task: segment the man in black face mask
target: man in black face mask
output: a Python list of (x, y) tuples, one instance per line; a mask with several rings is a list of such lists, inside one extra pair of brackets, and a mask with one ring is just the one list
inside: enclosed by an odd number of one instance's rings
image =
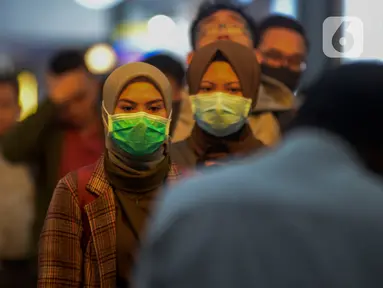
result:
[(309, 44), (304, 29), (300, 23), (294, 19), (279, 15), (272, 15), (265, 19), (260, 25), (260, 40), (256, 52), (258, 61), (262, 64), (262, 73), (281, 82), (288, 87), (291, 91), (295, 92), (298, 86), (301, 75), (306, 68), (306, 60)]
[[(260, 38), (256, 50), (257, 59), (261, 65), (262, 73), (276, 80), (292, 92), (296, 92), (302, 74), (306, 68), (306, 60), (309, 47), (309, 43), (304, 29), (300, 23), (294, 19), (285, 16), (277, 15), (271, 15), (260, 23)], [(287, 99), (271, 99), (273, 98), (264, 99), (260, 96), (259, 104), (254, 112), (257, 113), (272, 112), (279, 122), (282, 131), (286, 129), (294, 116), (296, 105), (292, 105)]]

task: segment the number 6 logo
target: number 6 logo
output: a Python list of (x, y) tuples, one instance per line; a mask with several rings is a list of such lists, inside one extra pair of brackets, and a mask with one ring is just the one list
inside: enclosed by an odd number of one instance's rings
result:
[(330, 58), (357, 58), (361, 56), (363, 52), (363, 46), (364, 42), (363, 35), (363, 22), (359, 18), (355, 17), (327, 17), (323, 23), (323, 51), (326, 56)]

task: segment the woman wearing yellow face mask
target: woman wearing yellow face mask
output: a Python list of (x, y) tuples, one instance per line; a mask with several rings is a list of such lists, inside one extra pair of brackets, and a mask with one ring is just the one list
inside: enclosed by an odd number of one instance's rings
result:
[(217, 41), (196, 51), (187, 72), (187, 79), (195, 123), (190, 137), (183, 141), (172, 145), (172, 159), (180, 166), (185, 169), (191, 169), (199, 165), (204, 166), (210, 166), (216, 164), (221, 164), (232, 158), (240, 157), (252, 153), (262, 147), (262, 143), (254, 137), (247, 123), (248, 115), (257, 102), (261, 74), (259, 65), (252, 50), (246, 47), (231, 41)]
[(59, 182), (54, 192), (40, 240), (39, 263), (39, 287), (67, 286), (74, 287), (128, 287), (130, 274), (139, 242), (155, 196), (162, 185), (177, 177), (175, 166), (171, 164), (168, 151), (168, 137), (172, 103), (171, 87), (166, 77), (157, 69), (145, 63), (131, 63), (116, 69), (105, 82), (103, 93), (103, 118), (106, 134), (106, 151), (97, 163), (69, 174)]

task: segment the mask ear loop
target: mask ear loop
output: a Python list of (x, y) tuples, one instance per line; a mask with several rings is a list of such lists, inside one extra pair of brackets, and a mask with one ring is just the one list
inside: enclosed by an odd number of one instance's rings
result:
[[(104, 112), (103, 114), (102, 112), (102, 117), (105, 128), (106, 126), (109, 134), (110, 131), (111, 133), (113, 129), (111, 118), (111, 116), (108, 112), (105, 107), (104, 101), (102, 101), (102, 108)], [(105, 119), (105, 114), (107, 117), (107, 119)]]
[(168, 119), (167, 127), (166, 128), (166, 133), (168, 138), (170, 138), (170, 126), (172, 119), (172, 109), (171, 111), (167, 119)]
[(169, 153), (171, 144), (172, 144), (172, 138), (170, 134), (170, 126), (172, 119), (172, 113), (173, 111), (171, 110), (169, 115), (167, 119), (168, 119), (168, 121), (166, 129), (166, 135), (167, 135), (166, 139), (164, 143), (164, 154), (166, 157)]

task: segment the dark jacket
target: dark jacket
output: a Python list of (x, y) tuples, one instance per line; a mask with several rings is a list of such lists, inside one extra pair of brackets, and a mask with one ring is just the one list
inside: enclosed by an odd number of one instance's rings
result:
[(63, 137), (63, 131), (56, 120), (57, 110), (56, 106), (48, 99), (39, 105), (37, 112), (16, 125), (2, 140), (2, 146), (4, 158), (9, 161), (15, 163), (25, 163), (31, 166), (36, 172), (35, 178), (36, 190), (36, 213), (34, 233), (34, 248), (37, 249), (37, 243), (47, 210), (55, 187), (59, 179), (59, 174)]

